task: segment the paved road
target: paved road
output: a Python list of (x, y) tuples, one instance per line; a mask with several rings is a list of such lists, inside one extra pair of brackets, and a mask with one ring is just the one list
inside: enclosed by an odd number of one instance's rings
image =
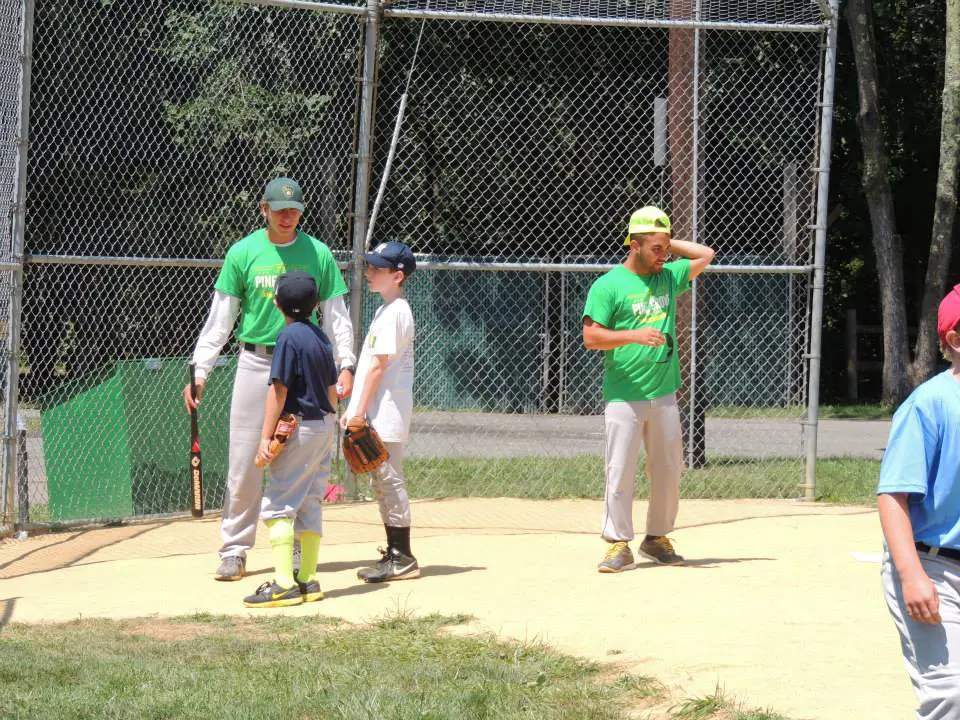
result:
[[(496, 415), (483, 413), (428, 412), (417, 414), (414, 419), (408, 453), (412, 457), (510, 457), (530, 455), (545, 455), (563, 457), (602, 452), (603, 420), (601, 416)], [(708, 455), (747, 457), (800, 457), (803, 452), (803, 427), (799, 419), (750, 419), (708, 418), (706, 424), (706, 450)], [(818, 435), (818, 457), (855, 457), (879, 459), (885, 446), (890, 424), (886, 421), (821, 420)]]

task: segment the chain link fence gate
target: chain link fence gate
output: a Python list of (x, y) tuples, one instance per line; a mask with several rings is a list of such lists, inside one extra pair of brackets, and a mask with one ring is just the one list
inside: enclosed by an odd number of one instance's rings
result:
[[(689, 497), (796, 497), (803, 475), (803, 433), (811, 375), (805, 354), (814, 332), (811, 292), (820, 110), (828, 19), (813, 2), (537, 3), (394, 2), (377, 12), (372, 31), (365, 7), (289, 0), (116, 3), (37, 0), (27, 203), (20, 406), (27, 421), (27, 525), (150, 516), (188, 509), (187, 422), (179, 394), (225, 248), (259, 223), (255, 204), (265, 181), (278, 172), (297, 176), (309, 195), (303, 229), (328, 243), (348, 270), (384, 168), (401, 96), (409, 98), (373, 236), (402, 238), (418, 253), (421, 268), (407, 285), (417, 325), (415, 415), (406, 468), (412, 496), (599, 497), (602, 493), (601, 355), (582, 349), (580, 317), (587, 289), (599, 272), (622, 259), (626, 218), (638, 206), (655, 201), (671, 213), (678, 237), (699, 240), (717, 249), (717, 267), (698, 281), (678, 319), (688, 465), (682, 492)], [(201, 416), (208, 509), (220, 507), (225, 480), (227, 410), (236, 348), (229, 347), (210, 379)], [(338, 464), (348, 499), (368, 496), (365, 480), (354, 486)], [(364, 45), (376, 49), (377, 76), (364, 79)], [(361, 338), (377, 302), (368, 296), (362, 304)], [(374, 89), (375, 106), (363, 106), (365, 88)]]

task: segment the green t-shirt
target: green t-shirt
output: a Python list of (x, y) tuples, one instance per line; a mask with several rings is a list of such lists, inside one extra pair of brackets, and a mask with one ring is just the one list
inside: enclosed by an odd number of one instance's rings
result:
[(673, 338), (674, 346), (672, 353), (667, 345), (655, 347), (633, 343), (604, 352), (604, 370), (603, 397), (606, 402), (649, 400), (677, 391), (681, 383), (675, 331), (676, 297), (690, 289), (690, 261), (686, 258), (664, 264), (662, 272), (652, 275), (637, 275), (620, 264), (597, 279), (589, 290), (583, 315), (611, 330), (631, 330), (652, 327)]
[[(278, 246), (270, 242), (265, 229), (260, 229), (240, 240), (230, 247), (215, 285), (216, 289), (241, 300), (239, 329), (235, 335), (240, 342), (270, 345), (275, 344), (277, 336), (285, 325), (283, 315), (274, 304), (274, 290), (277, 278), (286, 272), (295, 270), (307, 272), (317, 280), (320, 302), (345, 294), (347, 289), (330, 249), (317, 239), (298, 231), (296, 239), (288, 245)], [(310, 319), (316, 324), (316, 314)]]

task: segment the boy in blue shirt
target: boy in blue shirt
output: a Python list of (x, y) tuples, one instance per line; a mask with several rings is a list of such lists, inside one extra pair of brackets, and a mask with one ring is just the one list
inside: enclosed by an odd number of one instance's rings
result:
[(926, 720), (960, 720), (960, 329), (960, 284), (941, 301), (938, 311), (938, 332), (941, 350), (952, 367), (919, 385), (895, 413), (881, 468), (878, 490), (878, 510), (885, 541), (882, 575), (886, 603), (898, 631), (907, 671), (918, 697), (917, 717)]
[[(254, 594), (243, 599), (246, 607), (280, 607), (320, 600), (324, 597), (315, 576), (322, 529), (322, 501), (329, 474), (335, 439), (336, 374), (331, 343), (320, 328), (310, 322), (310, 316), (318, 302), (318, 288), (313, 276), (301, 271), (289, 271), (278, 278), (275, 290), (275, 302), (285, 317), (286, 325), (277, 338), (273, 353), (261, 441), (258, 456), (260, 462), (270, 462), (270, 479), (263, 496), (260, 516), (268, 527), (276, 574), (273, 580), (263, 583)], [(272, 454), (270, 445), (279, 416), (287, 412), (298, 416), (300, 424), (286, 442), (282, 453)], [(298, 578), (293, 575), (293, 547), (295, 534), (300, 535), (302, 558)]]

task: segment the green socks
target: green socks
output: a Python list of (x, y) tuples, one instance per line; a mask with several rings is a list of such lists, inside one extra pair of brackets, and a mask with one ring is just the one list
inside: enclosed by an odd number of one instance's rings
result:
[(298, 576), (299, 581), (302, 583), (308, 582), (314, 578), (316, 574), (316, 569), (321, 541), (321, 535), (313, 533), (306, 532), (301, 535), (300, 541), (301, 545), (301, 564)]
[[(275, 582), (284, 589), (294, 586), (293, 566), (294, 520), (287, 518), (279, 518), (267, 522), (275, 570)], [(301, 544), (302, 548), (304, 543), (302, 538)], [(314, 557), (314, 567), (317, 561)]]

